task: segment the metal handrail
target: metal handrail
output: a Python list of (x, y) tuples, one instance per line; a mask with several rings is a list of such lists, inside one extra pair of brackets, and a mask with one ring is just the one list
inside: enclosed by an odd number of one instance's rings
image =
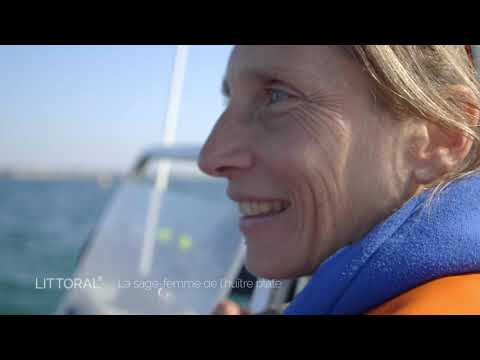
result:
[[(200, 154), (201, 145), (173, 145), (171, 146), (159, 146), (148, 149), (142, 153), (135, 163), (131, 173), (135, 176), (139, 176), (146, 167), (149, 162), (155, 160), (166, 160), (197, 161)], [(287, 295), (290, 291), (290, 287), (294, 286), (294, 282), (286, 280), (282, 280), (280, 288), (257, 288), (255, 289), (249, 304), (250, 309), (257, 313), (260, 313), (272, 307), (280, 307), (286, 300)]]
[(171, 146), (164, 146), (152, 148), (145, 151), (137, 160), (131, 172), (134, 175), (140, 175), (145, 168), (147, 163), (152, 160), (156, 160), (165, 159), (174, 160), (197, 161), (201, 149), (201, 145), (175, 145)]

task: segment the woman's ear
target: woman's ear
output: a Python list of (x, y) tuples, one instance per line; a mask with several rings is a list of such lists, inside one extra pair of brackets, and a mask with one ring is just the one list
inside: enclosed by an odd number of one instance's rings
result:
[[(454, 170), (462, 164), (472, 148), (473, 140), (461, 131), (456, 129), (450, 129), (430, 121), (425, 120), (416, 122), (411, 124), (412, 128), (409, 134), (409, 160), (411, 164), (412, 174), (417, 185), (426, 185), (431, 183), (445, 174)], [(471, 125), (477, 125), (480, 114), (479, 106), (475, 104), (475, 98), (468, 88), (461, 86), (452, 86), (449, 90), (451, 95), (458, 103), (462, 104), (464, 113), (467, 115)]]

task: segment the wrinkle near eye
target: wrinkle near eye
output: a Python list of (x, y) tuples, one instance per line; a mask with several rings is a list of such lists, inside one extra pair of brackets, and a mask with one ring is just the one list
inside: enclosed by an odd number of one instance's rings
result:
[(333, 102), (328, 107), (310, 103), (296, 108), (291, 114), (295, 124), (299, 125), (307, 134), (311, 138), (316, 142), (323, 145), (327, 142), (332, 141), (336, 143), (345, 141), (351, 134), (350, 130), (343, 121), (343, 108), (339, 103)]
[(314, 105), (322, 106), (339, 115), (343, 112), (344, 102), (343, 98), (341, 95), (329, 93), (323, 90), (316, 90), (306, 96), (308, 102)]

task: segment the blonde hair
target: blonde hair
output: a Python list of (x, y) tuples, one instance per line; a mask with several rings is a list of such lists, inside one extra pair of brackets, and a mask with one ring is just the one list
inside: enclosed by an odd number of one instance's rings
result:
[[(410, 118), (425, 119), (433, 122), (447, 129), (458, 131), (473, 140), (472, 148), (462, 164), (454, 170), (443, 175), (425, 188), (434, 188), (430, 200), (453, 181), (475, 173), (480, 169), (480, 130), (478, 126), (478, 119), (472, 117), (472, 109), (480, 109), (480, 86), (472, 60), (465, 45), (353, 45), (347, 47), (350, 52), (374, 80), (376, 84), (375, 95), (385, 106), (400, 118)], [(450, 91), (454, 86), (462, 86), (470, 96), (460, 96)]]

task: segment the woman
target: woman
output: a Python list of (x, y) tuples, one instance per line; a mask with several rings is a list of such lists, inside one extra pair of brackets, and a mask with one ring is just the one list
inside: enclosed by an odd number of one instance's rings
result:
[[(480, 164), (479, 118), (480, 93), (473, 66), (465, 46), (428, 45), (283, 46), (236, 46), (231, 54), (223, 86), (228, 103), (202, 150), (199, 165), (204, 172), (228, 180), (228, 196), (240, 206), (240, 228), (247, 241), (246, 267), (258, 277), (281, 279), (312, 275), (311, 281), (286, 309), (285, 314), (355, 314), (480, 313), (480, 176), (476, 174)], [(227, 314), (241, 312), (230, 303), (222, 311)]]

